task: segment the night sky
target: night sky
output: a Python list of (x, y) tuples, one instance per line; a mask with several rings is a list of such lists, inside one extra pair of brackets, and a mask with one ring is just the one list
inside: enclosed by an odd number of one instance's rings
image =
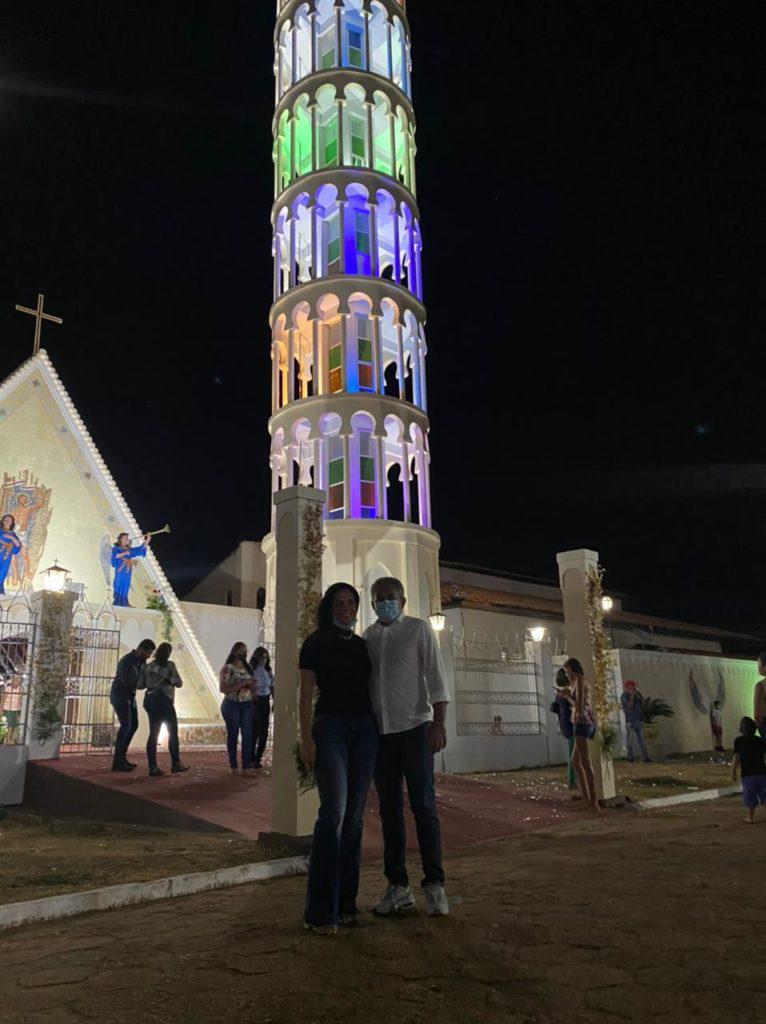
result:
[[(414, 0), (410, 4), (428, 330), (433, 509), (445, 559), (553, 579), (556, 551), (585, 545), (601, 552), (609, 589), (627, 595), (631, 607), (766, 635), (763, 504), (766, 493), (764, 250), (764, 114), (759, 66), (766, 42), (762, 4), (716, 0), (485, 0), (481, 3)], [(45, 346), (143, 529), (172, 523), (173, 534), (157, 540), (156, 554), (181, 594), (243, 539), (259, 539), (268, 528), (268, 465), (271, 154), (273, 0), (171, 0), (97, 4), (90, 0), (5, 0), (0, 11), (0, 375), (8, 374), (31, 353), (33, 323), (12, 309), (45, 293), (47, 310), (64, 317), (64, 327), (45, 327)]]

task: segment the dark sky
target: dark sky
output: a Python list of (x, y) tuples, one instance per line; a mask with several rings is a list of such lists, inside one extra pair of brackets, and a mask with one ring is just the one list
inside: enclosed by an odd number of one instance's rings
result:
[[(481, 3), (411, 0), (428, 331), (433, 508), (446, 559), (553, 578), (556, 551), (585, 545), (600, 550), (610, 589), (632, 595), (634, 607), (766, 634), (764, 343), (764, 107), (760, 64), (766, 43), (762, 3), (706, 0), (485, 0)], [(12, 310), (15, 302), (33, 305), (38, 289), (66, 324), (46, 329), (46, 347), (143, 528), (171, 522), (174, 534), (157, 542), (157, 554), (181, 593), (241, 540), (261, 537), (268, 525), (269, 352), (272, 65), (273, 0), (170, 0), (99, 4), (86, 0), (5, 0), (0, 9), (0, 374), (5, 375), (30, 353), (32, 323)]]

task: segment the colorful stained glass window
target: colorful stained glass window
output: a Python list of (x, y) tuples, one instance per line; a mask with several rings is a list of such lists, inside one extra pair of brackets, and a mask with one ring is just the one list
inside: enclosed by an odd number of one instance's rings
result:
[(363, 36), (361, 30), (349, 26), (347, 35), (348, 53), (348, 62), (350, 66), (358, 68), (363, 68)]
[(371, 322), (367, 316), (357, 315), (356, 320), (358, 364), (358, 377), (360, 390), (369, 391), (374, 391), (373, 368), (373, 341), (371, 335)]
[(375, 462), (373, 452), (374, 440), (370, 431), (365, 430), (358, 433), (359, 456), (360, 498), (361, 514), (362, 518), (374, 518), (376, 513), (375, 476)]

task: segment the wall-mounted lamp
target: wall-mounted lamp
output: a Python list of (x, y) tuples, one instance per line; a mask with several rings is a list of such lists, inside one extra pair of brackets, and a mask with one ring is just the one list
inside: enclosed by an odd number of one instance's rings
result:
[(539, 626), (529, 628), (529, 635), (531, 640), (535, 642), (542, 642), (544, 639), (547, 631), (545, 627)]
[(608, 595), (604, 595), (601, 599), (601, 608), (604, 613), (608, 613), (612, 610), (614, 606), (614, 602), (612, 598)]

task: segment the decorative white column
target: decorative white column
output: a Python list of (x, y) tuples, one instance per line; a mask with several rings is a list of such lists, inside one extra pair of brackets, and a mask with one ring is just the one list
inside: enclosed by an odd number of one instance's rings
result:
[(311, 528), (311, 517), (319, 510), (319, 516), (325, 501), (325, 493), (313, 488), (297, 486), (275, 493), (277, 553), (275, 628), (275, 668), (279, 673), (280, 685), (275, 693), (273, 762), (271, 796), (271, 833), (261, 834), (264, 839), (282, 838), (304, 840), (311, 834), (318, 806), (316, 790), (299, 795), (294, 749), (299, 740), (299, 675), (297, 659), (306, 626), (305, 619), (306, 601), (314, 602), (321, 593), (321, 552), (319, 556), (319, 575), (308, 588), (304, 573), (305, 548)]
[[(594, 677), (593, 651), (590, 636), (590, 625), (587, 603), (587, 579), (590, 571), (598, 568), (598, 553), (585, 548), (556, 554), (563, 601), (568, 656), (577, 658), (581, 662), (586, 676), (592, 685)], [(612, 759), (601, 757), (598, 739), (590, 744), (598, 798), (603, 800), (615, 797), (615, 783)]]

